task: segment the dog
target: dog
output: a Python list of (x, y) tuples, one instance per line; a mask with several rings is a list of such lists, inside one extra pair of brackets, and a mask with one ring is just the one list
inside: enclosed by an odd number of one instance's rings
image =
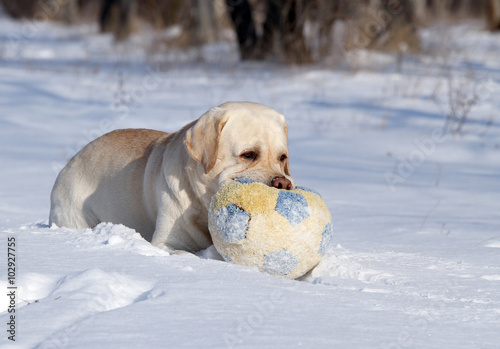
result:
[(221, 185), (227, 181), (245, 177), (259, 181), (278, 188), (291, 189), (295, 186), (289, 169), (287, 126), (283, 115), (266, 106), (251, 102), (228, 102), (209, 110), (199, 118), (173, 133), (142, 129), (123, 129), (110, 132), (89, 143), (70, 160), (57, 177), (52, 191), (49, 224), (73, 228), (92, 228), (101, 222), (110, 222), (127, 226), (134, 229), (154, 245), (170, 251), (180, 250), (194, 252), (207, 248), (212, 242), (208, 228), (208, 211), (211, 199)]

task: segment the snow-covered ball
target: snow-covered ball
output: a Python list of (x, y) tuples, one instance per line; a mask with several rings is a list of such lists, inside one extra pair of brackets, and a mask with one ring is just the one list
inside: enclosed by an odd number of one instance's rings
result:
[(209, 229), (216, 249), (226, 261), (242, 265), (258, 267), (261, 271), (278, 276), (293, 279), (302, 276), (318, 264), (332, 242), (333, 229), (331, 216), (328, 207), (316, 191), (302, 187), (297, 187), (293, 190), (277, 189), (247, 178), (241, 178), (223, 185), (212, 199), (209, 211)]

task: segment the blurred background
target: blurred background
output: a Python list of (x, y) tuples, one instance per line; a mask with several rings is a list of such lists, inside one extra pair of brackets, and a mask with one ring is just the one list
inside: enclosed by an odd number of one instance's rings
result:
[(101, 33), (112, 33), (116, 41), (127, 41), (132, 36), (144, 36), (148, 32), (148, 39), (140, 45), (151, 54), (155, 54), (175, 49), (185, 49), (216, 42), (231, 42), (237, 46), (240, 60), (269, 60), (287, 64), (328, 63), (340, 63), (347, 52), (359, 49), (377, 50), (399, 54), (418, 53), (421, 49), (420, 29), (441, 21), (455, 22), (471, 19), (482, 21), (488, 30), (495, 31), (500, 29), (500, 0), (274, 0), (0, 0), (5, 12), (10, 16), (19, 20), (56, 21), (70, 25), (86, 23), (97, 24)]

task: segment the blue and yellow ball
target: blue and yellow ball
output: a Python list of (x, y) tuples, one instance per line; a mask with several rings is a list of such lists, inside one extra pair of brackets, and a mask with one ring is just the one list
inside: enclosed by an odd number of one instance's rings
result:
[(333, 232), (331, 215), (327, 206), (317, 191), (301, 187), (290, 190), (277, 189), (247, 178), (241, 178), (223, 185), (212, 199), (209, 211), (209, 228), (215, 247), (226, 261), (242, 265), (256, 267), (261, 271), (277, 276), (293, 279), (304, 275), (318, 264), (331, 245)]

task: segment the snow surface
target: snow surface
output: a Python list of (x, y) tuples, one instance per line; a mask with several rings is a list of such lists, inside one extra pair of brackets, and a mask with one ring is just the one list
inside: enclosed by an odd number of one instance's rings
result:
[[(453, 27), (433, 27), (423, 31), (424, 55), (404, 58), (398, 70), (395, 56), (363, 52), (343, 66), (284, 67), (267, 63), (237, 63), (233, 44), (218, 44), (167, 56), (149, 53), (152, 44), (138, 36), (129, 44), (112, 45), (111, 37), (98, 35), (95, 26), (66, 27), (58, 24), (18, 22), (2, 17), (0, 23), (0, 238), (2, 242), (0, 285), (0, 346), (20, 348), (296, 348), (498, 348), (500, 344), (500, 132), (498, 117), (500, 109), (500, 36), (487, 33), (474, 23)], [(196, 256), (188, 254), (171, 255), (146, 243), (137, 233), (121, 225), (101, 224), (94, 229), (77, 230), (47, 226), (50, 191), (59, 170), (87, 142), (113, 129), (139, 127), (174, 131), (212, 107), (228, 100), (247, 100), (264, 103), (285, 114), (288, 123), (291, 167), (296, 183), (318, 190), (332, 211), (335, 248), (303, 281), (286, 280), (218, 260), (213, 247)], [(474, 89), (479, 96), (460, 137), (441, 133), (449, 103), (448, 87)], [(17, 331), (15, 343), (7, 339), (7, 237), (16, 238)]]

